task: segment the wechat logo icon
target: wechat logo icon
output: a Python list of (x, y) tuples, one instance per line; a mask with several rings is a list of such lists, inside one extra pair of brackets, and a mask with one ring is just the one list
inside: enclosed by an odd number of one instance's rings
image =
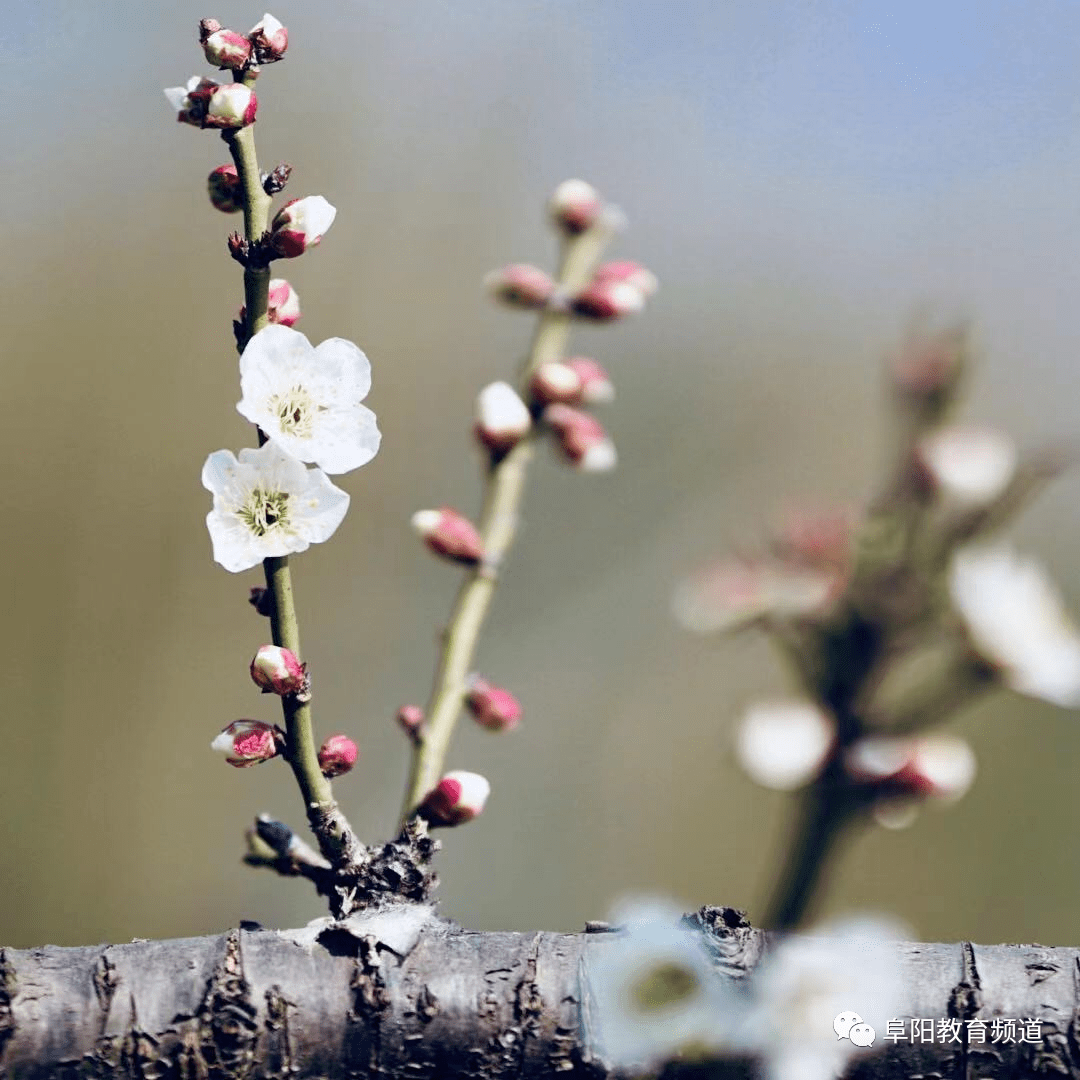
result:
[(840, 1013), (834, 1018), (833, 1027), (838, 1039), (849, 1039), (855, 1045), (862, 1047), (872, 1046), (876, 1036), (875, 1029), (870, 1025), (863, 1022), (861, 1016), (853, 1011), (845, 1011)]

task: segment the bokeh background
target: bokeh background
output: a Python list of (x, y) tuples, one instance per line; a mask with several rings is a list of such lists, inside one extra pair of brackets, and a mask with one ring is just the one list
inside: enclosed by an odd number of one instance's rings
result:
[[(673, 584), (715, 553), (759, 539), (784, 504), (865, 496), (886, 460), (881, 358), (922, 301), (954, 305), (975, 317), (982, 356), (968, 413), (1010, 428), (1025, 446), (1077, 434), (1080, 270), (1080, 6), (1060, 0), (917, 2), (552, 0), (274, 3), (292, 33), (289, 57), (259, 81), (258, 145), (264, 168), (284, 158), (296, 166), (289, 194), (324, 193), (340, 210), (324, 245), (286, 268), (303, 301), (308, 336), (353, 338), (371, 356), (383, 449), (372, 464), (344, 478), (354, 506), (333, 541), (294, 561), (304, 645), (316, 677), (319, 730), (346, 729), (361, 741), (362, 762), (336, 789), (363, 836), (386, 839), (398, 809), (407, 751), (392, 719), (398, 704), (426, 699), (437, 640), (460, 576), (428, 556), (407, 530), (414, 509), (446, 502), (476, 511), (479, 465), (468, 434), (477, 387), (510, 372), (526, 345), (532, 320), (490, 306), (479, 284), (488, 268), (518, 259), (551, 265), (555, 250), (541, 207), (558, 180), (585, 176), (625, 208), (632, 226), (615, 251), (655, 269), (663, 289), (642, 318), (574, 339), (613, 370), (620, 397), (606, 415), (622, 456), (614, 474), (583, 478), (544, 458), (534, 470), (521, 535), (480, 649), (478, 668), (523, 698), (525, 724), (501, 739), (463, 723), (450, 763), (488, 774), (494, 793), (482, 819), (444, 836), (442, 910), (473, 928), (577, 929), (628, 890), (762, 910), (792, 805), (739, 775), (727, 747), (743, 706), (784, 686), (784, 674), (760, 640), (687, 637), (668, 614)], [(263, 12), (231, 1), (215, 11), (181, 0), (89, 5), (60, 1), (8, 11), (0, 35), (4, 71), (3, 360), (0, 654), (3, 658), (0, 852), (0, 943), (73, 944), (216, 932), (243, 917), (289, 926), (322, 914), (308, 887), (241, 866), (242, 830), (261, 809), (299, 825), (302, 807), (285, 768), (229, 769), (207, 744), (233, 718), (277, 719), (245, 671), (265, 629), (245, 600), (259, 574), (230, 575), (211, 562), (199, 470), (209, 451), (248, 445), (229, 330), (242, 290), (223, 240), (234, 224), (207, 205), (205, 174), (228, 158), (218, 138), (174, 123), (160, 90), (205, 69), (194, 30), (204, 15), (246, 31)], [(866, 833), (839, 862), (822, 910), (893, 910), (924, 938), (1076, 944), (1080, 862), (1075, 856), (1080, 716), (1000, 694), (953, 725), (973, 740), (982, 773), (966, 800), (899, 833)], [(1080, 608), (1080, 479), (1059, 480), (1017, 530)]]

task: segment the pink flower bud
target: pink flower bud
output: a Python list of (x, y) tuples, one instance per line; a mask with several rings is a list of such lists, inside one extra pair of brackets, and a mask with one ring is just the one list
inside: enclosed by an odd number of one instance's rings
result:
[(208, 175), (208, 192), (211, 203), (218, 210), (227, 213), (235, 213), (243, 209), (243, 189), (235, 165), (227, 164), (218, 167)]
[(217, 83), (194, 75), (184, 86), (167, 88), (164, 91), (167, 100), (176, 113), (178, 121), (199, 127), (203, 127), (210, 95), (218, 87)]
[(289, 258), (298, 256), (309, 248), (318, 245), (336, 217), (336, 209), (323, 196), (309, 196), (286, 203), (274, 218), (271, 228), (271, 244), (279, 257)]
[(571, 300), (571, 308), (575, 315), (599, 321), (609, 321), (640, 312), (645, 307), (645, 295), (635, 286), (627, 282), (619, 281), (595, 281)]
[[(272, 279), (269, 283), (267, 316), (269, 323), (291, 326), (301, 317), (300, 303), (298, 295), (286, 279)], [(240, 308), (238, 319), (241, 324), (246, 324), (246, 305)]]
[(493, 453), (505, 453), (520, 441), (529, 431), (532, 425), (531, 415), (526, 405), (508, 383), (500, 381), (488, 385), (479, 394), (476, 403), (476, 416), (475, 433), (479, 441)]
[(493, 686), (481, 678), (474, 676), (470, 681), (465, 703), (475, 720), (482, 726), (490, 730), (500, 732), (511, 730), (517, 726), (522, 711), (520, 704), (514, 695), (508, 690)]
[(581, 377), (569, 364), (562, 362), (549, 362), (540, 366), (533, 375), (529, 385), (533, 399), (544, 406), (555, 403), (576, 404), (582, 401), (583, 382)]
[(415, 705), (405, 705), (400, 707), (396, 715), (397, 722), (404, 732), (415, 742), (419, 741), (423, 732), (424, 720), (424, 713), (422, 707)]
[(278, 19), (268, 13), (252, 28), (248, 36), (253, 47), (256, 64), (266, 64), (280, 60), (286, 52), (288, 44), (288, 32)]
[(358, 756), (358, 748), (355, 742), (347, 736), (339, 733), (328, 737), (323, 743), (318, 752), (318, 759), (322, 774), (328, 778), (333, 778), (349, 772), (354, 766)]
[(464, 771), (453, 771), (446, 774), (439, 783), (425, 798), (419, 811), (432, 825), (454, 826), (471, 820), (481, 813), (490, 793), (490, 783), (481, 775)]
[(633, 286), (647, 298), (651, 298), (657, 291), (659, 283), (655, 275), (641, 264), (630, 260), (620, 260), (606, 263), (600, 266), (594, 274), (594, 283), (622, 282)]
[(207, 61), (213, 66), (223, 70), (242, 71), (247, 65), (252, 53), (252, 44), (246, 37), (234, 31), (222, 28), (216, 20), (204, 19), (200, 25), (200, 39)]
[(571, 357), (563, 363), (575, 372), (582, 381), (581, 401), (586, 404), (605, 404), (614, 400), (615, 394), (614, 387), (605, 369), (595, 360), (585, 357)]
[(465, 517), (453, 509), (445, 506), (438, 509), (417, 511), (412, 517), (411, 523), (414, 530), (436, 554), (448, 559), (468, 565), (476, 565), (482, 560), (484, 553), (482, 540), (474, 525)]
[(951, 802), (957, 800), (968, 790), (975, 776), (976, 764), (973, 752), (965, 740), (946, 734), (932, 734), (917, 738), (871, 735), (858, 740), (848, 749), (844, 761), (847, 772), (856, 782), (878, 784), (889, 796), (908, 797), (929, 797)]
[(268, 317), (270, 322), (286, 326), (292, 326), (301, 316), (299, 296), (286, 279), (272, 279), (269, 284)]
[(900, 400), (906, 405), (919, 411), (937, 414), (954, 395), (969, 364), (968, 331), (961, 321), (937, 330), (914, 330), (909, 339), (889, 364), (891, 380)]
[(488, 274), (485, 279), (485, 286), (494, 299), (508, 306), (526, 309), (537, 309), (545, 307), (555, 292), (555, 283), (546, 272), (529, 264), (511, 264)]
[(560, 449), (571, 464), (582, 471), (591, 472), (607, 471), (615, 467), (617, 460), (615, 448), (602, 425), (587, 413), (566, 405), (555, 404), (548, 407), (543, 414), (543, 419), (555, 432)]
[(238, 720), (229, 724), (211, 743), (211, 749), (225, 754), (229, 764), (239, 768), (253, 766), (277, 756), (281, 750), (281, 737), (272, 725), (252, 720)]
[(302, 693), (306, 689), (308, 681), (306, 667), (289, 649), (268, 644), (260, 646), (250, 665), (250, 671), (253, 681), (266, 693), (275, 693), (282, 696)]
[(586, 230), (595, 222), (603, 207), (603, 200), (594, 187), (581, 179), (571, 179), (563, 182), (556, 188), (549, 202), (549, 212), (555, 224), (564, 231), (570, 234), (578, 234)]

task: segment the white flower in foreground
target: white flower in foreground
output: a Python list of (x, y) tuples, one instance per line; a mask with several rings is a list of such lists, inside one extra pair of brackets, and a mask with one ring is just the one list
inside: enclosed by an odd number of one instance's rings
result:
[(240, 358), (242, 400), (236, 405), (239, 412), (296, 459), (315, 464), (329, 474), (345, 473), (370, 461), (378, 450), (381, 438), (373, 411), (360, 404), (371, 388), (370, 362), (362, 351), (352, 342), (333, 337), (314, 348), (305, 335), (284, 325), (268, 325), (250, 340)]
[(639, 899), (625, 902), (612, 914), (612, 922), (621, 928), (618, 935), (599, 935), (588, 944), (587, 977), (591, 1001), (589, 1013), (597, 1049), (608, 1064), (616, 1067), (653, 1066), (672, 1058), (684, 1048), (719, 1045), (730, 1009), (727, 997), (720, 989), (699, 932), (681, 925), (681, 911), (665, 901)]
[(264, 558), (305, 551), (310, 544), (328, 540), (343, 519), (349, 504), (349, 494), (335, 487), (321, 470), (306, 467), (271, 441), (261, 448), (241, 450), (238, 458), (225, 449), (208, 456), (202, 472), (202, 483), (214, 496), (214, 507), (207, 517), (215, 561), (233, 573), (258, 565)]
[(1067, 616), (1059, 595), (1036, 562), (1021, 558), (1008, 547), (968, 547), (957, 552), (949, 569), (949, 587), (952, 601), (964, 621), (975, 650), (998, 671), (1005, 684), (1019, 692), (1067, 707), (1080, 706), (1080, 633)]
[(808, 934), (792, 936), (782, 941), (750, 978), (751, 1001), (736, 1038), (740, 1050), (757, 1057), (768, 1080), (830, 1080), (841, 1073), (854, 1055), (868, 1053), (847, 1038), (838, 1038), (832, 1023), (839, 1014), (853, 1011), (876, 1031), (878, 1048), (883, 1044), (888, 1019), (903, 1014), (904, 1004), (901, 964), (895, 941), (906, 934), (900, 925), (883, 919), (845, 919)]
[(824, 764), (835, 740), (835, 723), (820, 708), (808, 701), (793, 700), (757, 703), (747, 710), (736, 740), (735, 751), (738, 762), (751, 779), (767, 788), (787, 791), (801, 787), (816, 777)]

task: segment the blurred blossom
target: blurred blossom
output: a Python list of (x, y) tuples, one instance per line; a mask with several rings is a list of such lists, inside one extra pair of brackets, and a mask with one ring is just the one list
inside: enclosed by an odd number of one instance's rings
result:
[(485, 386), (477, 397), (475, 409), (475, 433), (479, 441), (492, 452), (504, 453), (510, 449), (528, 433), (532, 425), (532, 419), (528, 408), (511, 385), (503, 380)]
[(956, 801), (964, 795), (973, 783), (977, 768), (974, 753), (967, 741), (950, 733), (931, 733), (917, 737), (877, 735), (866, 736), (853, 743), (845, 753), (845, 769), (856, 782), (883, 784), (892, 794), (930, 797), (948, 802)]
[(343, 519), (349, 504), (349, 494), (335, 487), (321, 470), (307, 468), (271, 441), (260, 448), (241, 450), (238, 458), (226, 449), (209, 455), (202, 471), (202, 485), (213, 494), (214, 507), (207, 517), (215, 561), (233, 573), (255, 566), (265, 558), (306, 551), (310, 544), (328, 540)]
[(831, 1080), (843, 1072), (853, 1057), (871, 1053), (845, 1038), (838, 1038), (832, 1023), (839, 1013), (854, 1011), (878, 1033), (877, 1048), (882, 1047), (887, 1019), (904, 1013), (901, 963), (894, 941), (910, 935), (900, 924), (880, 917), (843, 919), (807, 934), (785, 937), (749, 979), (751, 1002), (746, 1006), (734, 1040), (742, 1052), (757, 1057), (768, 1080)]
[(748, 709), (738, 732), (735, 750), (738, 762), (751, 779), (765, 787), (777, 790), (793, 790), (805, 785), (817, 776), (828, 757), (836, 736), (835, 723), (819, 707), (808, 701), (795, 700), (758, 703)]
[(268, 325), (249, 341), (240, 358), (242, 400), (237, 405), (238, 411), (295, 458), (315, 464), (329, 474), (343, 473), (368, 463), (377, 452), (381, 438), (374, 413), (361, 404), (371, 387), (370, 362), (354, 343), (334, 337), (314, 348), (304, 334), (283, 325)]
[(608, 1064), (618, 1068), (655, 1067), (687, 1048), (720, 1046), (731, 1007), (713, 970), (699, 931), (683, 926), (681, 910), (666, 901), (642, 898), (624, 901), (612, 913), (611, 921), (620, 931), (618, 935), (604, 935), (589, 944), (586, 974), (592, 1007), (590, 1011), (596, 1048)]
[(1018, 692), (1068, 707), (1080, 706), (1080, 634), (1067, 615), (1060, 596), (1037, 563), (1020, 557), (1009, 547), (967, 547), (954, 554), (949, 573), (949, 588), (952, 601), (966, 626), (974, 650), (993, 667), (1008, 686)]
[(951, 426), (931, 432), (921, 438), (915, 446), (915, 465), (919, 479), (932, 491), (958, 503), (977, 505), (990, 503), (1002, 494), (1014, 476), (1018, 461), (1017, 447), (1007, 435), (989, 428)]
[(569, 234), (577, 234), (589, 228), (596, 220), (603, 208), (603, 201), (598, 191), (589, 183), (580, 179), (569, 179), (559, 184), (553, 193), (549, 202), (549, 212), (555, 224)]
[(793, 565), (763, 558), (751, 560), (732, 558), (717, 563), (679, 584), (673, 596), (672, 609), (675, 620), (687, 630), (703, 634), (738, 629), (766, 616), (792, 617), (823, 614), (843, 583), (838, 574), (819, 568)]

